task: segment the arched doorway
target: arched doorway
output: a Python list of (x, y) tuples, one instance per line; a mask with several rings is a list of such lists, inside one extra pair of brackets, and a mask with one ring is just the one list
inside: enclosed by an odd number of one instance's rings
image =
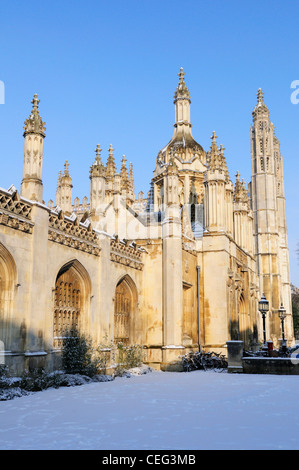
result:
[(114, 321), (114, 342), (116, 343), (121, 342), (126, 345), (132, 343), (134, 338), (133, 318), (133, 314), (135, 310), (137, 301), (137, 292), (135, 284), (127, 274), (118, 283), (115, 290)]
[(87, 313), (89, 308), (90, 292), (91, 288), (90, 279), (86, 271), (78, 261), (75, 260), (68, 263), (61, 268), (57, 276), (55, 284), (54, 312), (53, 325), (53, 344), (56, 349), (62, 346), (63, 339), (69, 330), (74, 328), (78, 330), (82, 330), (83, 320), (86, 327), (87, 321)]

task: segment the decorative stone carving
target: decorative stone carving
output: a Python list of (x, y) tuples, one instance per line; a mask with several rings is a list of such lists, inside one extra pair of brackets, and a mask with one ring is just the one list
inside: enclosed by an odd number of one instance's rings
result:
[(49, 218), (49, 234), (48, 236), (49, 240), (89, 253), (96, 256), (99, 256), (100, 252), (96, 233), (92, 230), (91, 224), (84, 224), (79, 222), (77, 216), (65, 217), (62, 211), (57, 210), (51, 212)]
[(110, 259), (113, 261), (138, 270), (142, 270), (144, 266), (142, 262), (142, 251), (137, 247), (132, 244), (129, 245), (127, 241), (120, 241), (117, 239), (112, 239), (110, 245), (111, 250), (110, 255)]
[(28, 233), (32, 233), (32, 229), (34, 225), (30, 220), (30, 217), (32, 206), (22, 201), (16, 189), (12, 185), (8, 191), (0, 190), (0, 224)]

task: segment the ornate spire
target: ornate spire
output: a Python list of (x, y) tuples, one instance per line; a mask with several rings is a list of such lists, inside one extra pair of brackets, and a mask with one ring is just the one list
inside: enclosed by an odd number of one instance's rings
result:
[(258, 105), (262, 105), (264, 102), (263, 97), (264, 93), (261, 88), (259, 88), (257, 94), (258, 101)]
[(33, 106), (32, 110), (30, 115), (24, 123), (24, 136), (27, 134), (32, 133), (36, 133), (41, 135), (45, 138), (45, 124), (42, 120), (39, 114), (38, 106), (40, 102), (40, 101), (37, 94), (35, 94), (31, 102)]
[(129, 181), (127, 169), (126, 164), (127, 159), (126, 161), (125, 155), (123, 155), (122, 160), (122, 164), (120, 172), (121, 178), (121, 189), (126, 190), (128, 189), (128, 185)]
[(60, 175), (60, 185), (72, 185), (72, 179), (69, 172), (69, 163), (66, 159), (64, 166), (64, 172), (61, 177), (61, 173)]
[(69, 163), (66, 159), (64, 166), (64, 173), (59, 172), (57, 188), (56, 193), (56, 206), (59, 206), (66, 214), (70, 214), (72, 211), (72, 190), (73, 186), (72, 183), (72, 179), (69, 173)]
[(190, 98), (190, 94), (184, 79), (185, 74), (182, 67), (179, 74), (179, 82), (174, 95), (174, 109), (175, 113), (174, 132), (172, 138), (168, 143), (158, 154), (156, 171), (160, 173), (161, 163), (167, 164), (172, 153), (179, 155), (180, 159), (189, 162), (193, 156), (205, 162), (206, 160), (206, 155), (204, 150), (201, 145), (198, 144), (193, 137), (191, 129), (192, 127), (190, 113), (191, 102)]
[(102, 164), (101, 159), (101, 148), (99, 144), (98, 143), (95, 151), (96, 154), (95, 161), (97, 165), (101, 165)]
[(234, 201), (237, 203), (248, 203), (248, 194), (245, 186), (245, 182), (244, 179), (240, 180), (240, 173), (238, 172), (237, 171), (236, 176), (235, 190), (234, 197)]
[(253, 117), (255, 117), (260, 114), (265, 113), (268, 115), (269, 115), (269, 110), (265, 104), (264, 101), (264, 93), (260, 87), (257, 92), (257, 104), (254, 109), (252, 113)]
[(223, 159), (219, 152), (219, 150), (217, 144), (217, 137), (215, 131), (214, 131), (211, 137), (212, 141), (210, 150), (209, 161), (209, 167), (210, 171), (220, 170), (224, 170), (223, 163)]
[(212, 142), (211, 145), (211, 154), (214, 153), (215, 155), (218, 154), (217, 140), (218, 136), (217, 138), (216, 134), (214, 130), (213, 133), (211, 137)]
[(179, 99), (186, 99), (190, 102), (191, 102), (190, 97), (190, 93), (185, 83), (185, 82), (184, 78), (185, 74), (183, 71), (183, 70), (182, 66), (180, 69), (180, 73), (178, 74), (179, 78), (179, 82), (176, 90), (174, 96), (174, 102), (175, 102)]
[(68, 171), (69, 167), (69, 163), (66, 159), (66, 161), (64, 165), (65, 170), (64, 171), (64, 175), (62, 176), (70, 176), (69, 173), (69, 169)]
[(102, 150), (99, 144), (98, 144), (95, 150), (96, 155), (95, 160), (95, 161), (91, 167), (90, 170), (90, 178), (96, 176), (104, 176), (106, 171), (104, 166), (101, 160), (101, 152)]
[(226, 181), (230, 181), (228, 169), (224, 153), (225, 148), (224, 148), (222, 144), (220, 146), (219, 154), (221, 161), (221, 165), (225, 174), (226, 180)]
[(106, 175), (108, 178), (112, 178), (116, 173), (116, 168), (115, 161), (113, 153), (114, 150), (112, 144), (111, 144), (109, 149), (109, 153), (106, 168)]
[(133, 191), (134, 193), (134, 180), (133, 169), (133, 165), (131, 161), (129, 169), (129, 181), (132, 193)]
[(59, 170), (58, 177), (57, 187), (60, 185), (61, 181), (62, 173), (61, 175), (61, 170)]

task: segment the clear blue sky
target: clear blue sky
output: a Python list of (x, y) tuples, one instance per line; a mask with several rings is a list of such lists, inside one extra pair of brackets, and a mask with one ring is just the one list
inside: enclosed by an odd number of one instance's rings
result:
[(30, 113), (33, 94), (38, 93), (40, 100), (40, 113), (47, 126), (44, 154), (43, 180), (45, 201), (55, 197), (58, 172), (68, 159), (74, 186), (73, 197), (89, 195), (89, 169), (94, 160), (94, 150), (97, 144), (101, 144), (103, 162), (107, 159), (109, 145), (113, 144), (118, 167), (123, 153), (134, 164), (136, 194), (141, 190), (147, 193), (157, 153), (169, 140), (173, 134), (174, 113), (173, 96), (178, 80), (177, 74), (183, 66), (192, 101), (191, 116), (194, 137), (207, 150), (210, 146), (210, 137), (215, 129), (219, 143), (224, 145), (231, 177), (234, 182), (237, 169), (246, 182), (250, 181), (250, 147), (249, 132), (252, 110), (255, 105), (257, 88), (261, 87), (280, 141), (284, 162), (292, 282), (299, 286), (299, 266), (295, 251), (299, 236), (298, 206), (299, 106), (291, 103), (291, 81), (299, 79), (299, 2), (295, 0), (256, 1), (214, 0), (103, 0), (21, 1), (9, 0), (0, 4), (0, 79), (5, 85), (5, 104), (0, 106), (0, 123), (1, 187), (7, 188), (13, 183), (19, 190), (22, 175), (23, 141), (23, 123)]

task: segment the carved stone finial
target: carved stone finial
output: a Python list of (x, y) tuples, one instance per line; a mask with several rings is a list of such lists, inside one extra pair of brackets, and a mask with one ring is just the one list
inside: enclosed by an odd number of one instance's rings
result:
[(227, 165), (226, 160), (224, 153), (225, 149), (222, 144), (220, 146), (219, 155), (221, 162), (222, 167), (225, 173), (227, 183), (229, 180), (229, 174)]
[(259, 88), (257, 94), (258, 104), (262, 104), (264, 102), (263, 97), (264, 93), (261, 88)]
[(102, 150), (99, 144), (98, 144), (95, 151), (96, 155), (95, 161), (96, 159), (96, 164), (99, 165), (102, 163), (101, 160), (101, 152)]
[(39, 114), (38, 106), (40, 102), (40, 101), (37, 94), (34, 94), (34, 96), (31, 102), (33, 106), (32, 109), (31, 114), (28, 118), (24, 123), (24, 138), (26, 134), (32, 133), (36, 133), (41, 135), (45, 138), (45, 124), (42, 120)]
[(211, 137), (212, 143), (211, 142), (210, 157), (210, 163), (209, 167), (210, 171), (220, 170), (224, 170), (223, 163), (223, 159), (218, 149), (217, 142), (217, 137), (215, 131), (214, 131)]
[(244, 179), (240, 180), (240, 174), (237, 170), (236, 177), (236, 181), (234, 195), (234, 201), (237, 203), (243, 203), (248, 204), (248, 194), (245, 186), (245, 182)]
[(33, 103), (33, 108), (32, 112), (38, 112), (38, 106), (40, 102), (39, 98), (38, 100), (38, 95), (36, 94), (34, 94), (34, 96), (32, 100), (31, 101), (32, 105)]
[(212, 141), (212, 146), (214, 142), (215, 144), (218, 137), (217, 135), (216, 137), (216, 133), (214, 130), (211, 137)]
[(101, 157), (101, 152), (102, 150), (99, 144), (97, 144), (95, 151), (96, 154), (95, 161), (91, 167), (90, 170), (90, 178), (98, 176), (105, 176), (106, 170), (102, 162)]
[(69, 176), (69, 169), (68, 171), (69, 167), (69, 163), (66, 159), (66, 161), (64, 165), (65, 170), (64, 171), (64, 176)]
[(261, 114), (265, 114), (269, 115), (269, 111), (265, 103), (264, 102), (264, 93), (261, 88), (259, 88), (257, 94), (257, 103), (252, 113), (253, 117), (254, 118)]
[(109, 152), (108, 157), (107, 164), (106, 166), (107, 170), (106, 174), (108, 178), (112, 178), (116, 173), (116, 167), (113, 152), (114, 150), (112, 144), (111, 144), (109, 148)]
[(180, 69), (180, 73), (178, 74), (179, 78), (179, 83), (174, 95), (174, 97), (175, 103), (177, 99), (186, 99), (190, 101), (190, 93), (185, 83), (185, 82), (184, 78), (185, 74), (183, 71), (183, 70), (182, 66)]
[(121, 189), (126, 190), (128, 189), (129, 181), (126, 164), (126, 160), (127, 162), (125, 155), (123, 155), (122, 160), (121, 159), (122, 163), (120, 174), (121, 176)]
[(184, 80), (185, 73), (183, 71), (183, 67), (180, 68), (180, 73), (178, 75), (180, 79), (180, 82), (183, 82)]

